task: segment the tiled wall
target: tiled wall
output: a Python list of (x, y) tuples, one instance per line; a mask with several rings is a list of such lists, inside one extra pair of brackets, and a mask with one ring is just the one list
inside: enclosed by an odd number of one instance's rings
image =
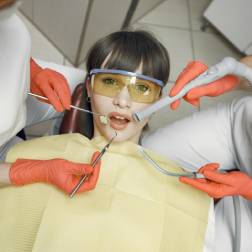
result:
[[(72, 1), (66, 0), (24, 0), (21, 10), (55, 46), (67, 59), (75, 65), (79, 65), (84, 61), (87, 51), (93, 43), (103, 36), (121, 28), (133, 0), (76, 0)], [(164, 0), (139, 0), (139, 4), (134, 15), (134, 19), (142, 15), (154, 6), (163, 1)]]

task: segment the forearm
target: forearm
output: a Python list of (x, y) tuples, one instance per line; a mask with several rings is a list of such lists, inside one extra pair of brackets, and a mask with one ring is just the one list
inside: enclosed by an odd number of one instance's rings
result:
[(11, 184), (10, 181), (9, 176), (9, 172), (11, 165), (12, 164), (6, 163), (0, 163), (0, 187), (3, 187), (8, 185)]

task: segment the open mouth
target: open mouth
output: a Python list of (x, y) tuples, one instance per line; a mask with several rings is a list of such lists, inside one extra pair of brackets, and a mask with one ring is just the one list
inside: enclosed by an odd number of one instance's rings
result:
[(125, 129), (128, 125), (128, 124), (131, 120), (129, 116), (124, 114), (122, 114), (115, 112), (113, 112), (108, 115), (110, 124), (111, 127), (116, 130), (121, 130)]

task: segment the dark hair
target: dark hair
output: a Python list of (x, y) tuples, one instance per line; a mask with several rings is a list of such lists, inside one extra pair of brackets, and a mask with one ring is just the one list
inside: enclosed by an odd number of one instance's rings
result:
[(100, 68), (107, 56), (111, 53), (111, 55), (108, 61), (104, 67), (110, 69), (119, 69), (134, 72), (139, 66), (142, 61), (143, 65), (143, 69), (142, 74), (161, 80), (166, 84), (169, 77), (170, 67), (169, 56), (167, 51), (163, 45), (152, 35), (149, 32), (141, 30), (134, 31), (120, 31), (112, 33), (97, 41), (90, 49), (88, 53), (86, 66), (88, 73), (91, 69)]

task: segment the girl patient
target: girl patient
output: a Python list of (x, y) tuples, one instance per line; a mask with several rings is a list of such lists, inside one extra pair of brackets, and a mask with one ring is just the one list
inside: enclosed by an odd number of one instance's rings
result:
[[(207, 195), (180, 183), (176, 178), (163, 176), (150, 166), (138, 151), (138, 147), (143, 129), (148, 124), (148, 119), (141, 122), (133, 122), (132, 113), (145, 108), (159, 99), (163, 88), (168, 79), (169, 73), (169, 58), (166, 50), (162, 44), (150, 34), (144, 31), (119, 31), (111, 34), (99, 40), (90, 50), (87, 59), (87, 72), (86, 85), (93, 113), (107, 116), (108, 124), (101, 120), (99, 116), (93, 116), (94, 128), (94, 137), (90, 140), (79, 134), (69, 134), (39, 138), (18, 144), (8, 153), (6, 162), (13, 163), (18, 159), (37, 159), (41, 160), (62, 159), (78, 163), (91, 163), (93, 153), (100, 150), (117, 131), (117, 136), (108, 151), (102, 158), (99, 178), (95, 190), (79, 194), (71, 198), (56, 188), (44, 183), (35, 183), (19, 187), (12, 186), (1, 188), (0, 193), (0, 251), (19, 251), (54, 252), (75, 251), (104, 252), (123, 251), (128, 252), (203, 251), (207, 228), (210, 199)], [(180, 172), (180, 168), (155, 153), (146, 150), (159, 165), (174, 172)], [(75, 185), (79, 178), (75, 176), (73, 180)], [(61, 169), (60, 164), (54, 171), (57, 177), (57, 169)]]

